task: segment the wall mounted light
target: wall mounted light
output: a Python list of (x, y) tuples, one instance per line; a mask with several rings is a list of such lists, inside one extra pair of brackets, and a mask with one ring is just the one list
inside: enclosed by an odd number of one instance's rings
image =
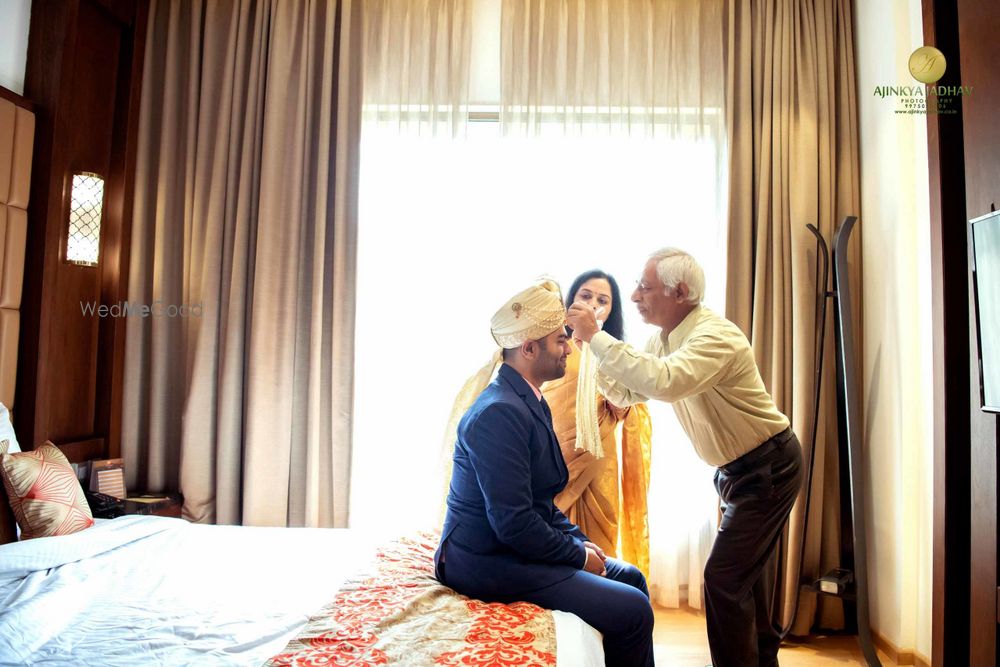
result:
[(98, 175), (88, 172), (76, 172), (72, 177), (71, 200), (66, 249), (66, 260), (73, 263), (89, 266), (96, 266), (99, 258), (101, 223), (104, 193), (104, 179)]

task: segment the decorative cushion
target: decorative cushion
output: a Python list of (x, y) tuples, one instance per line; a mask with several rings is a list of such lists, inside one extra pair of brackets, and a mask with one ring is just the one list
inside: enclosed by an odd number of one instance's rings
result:
[(0, 444), (0, 471), (12, 510), (21, 531), (21, 539), (70, 534), (92, 526), (94, 522), (80, 484), (68, 460), (62, 452), (49, 441), (31, 451), (7, 454), (9, 443), (3, 440)]

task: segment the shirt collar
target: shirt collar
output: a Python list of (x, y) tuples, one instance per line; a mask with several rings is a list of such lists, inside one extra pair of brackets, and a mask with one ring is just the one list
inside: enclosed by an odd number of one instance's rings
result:
[(702, 305), (698, 303), (674, 329), (667, 334), (666, 339), (670, 352), (676, 350), (690, 334), (697, 322), (703, 309)]

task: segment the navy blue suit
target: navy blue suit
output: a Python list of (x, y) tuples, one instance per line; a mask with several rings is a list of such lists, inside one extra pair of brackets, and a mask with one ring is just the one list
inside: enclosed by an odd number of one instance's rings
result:
[(462, 594), (487, 601), (511, 602), (520, 600), (574, 613), (603, 633), (607, 665), (652, 665), (652, 614), (644, 577), (634, 566), (608, 558), (606, 578), (584, 571), (587, 537), (557, 509), (552, 500), (567, 485), (568, 473), (554, 432), (547, 404), (539, 400), (523, 377), (509, 365), (503, 364), (496, 379), (487, 387), (460, 421), (442, 538), (435, 558), (437, 579)]

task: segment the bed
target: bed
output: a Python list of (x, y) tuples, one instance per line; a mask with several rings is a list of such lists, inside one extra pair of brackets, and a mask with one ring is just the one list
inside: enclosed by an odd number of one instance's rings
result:
[(60, 664), (71, 665), (371, 665), (458, 665), (595, 666), (604, 664), (600, 635), (572, 614), (544, 610), (528, 603), (490, 604), (460, 596), (434, 579), (433, 556), (440, 534), (426, 531), (398, 538), (354, 529), (274, 528), (193, 524), (182, 519), (150, 515), (131, 515), (108, 520), (93, 519), (73, 468), (62, 450), (48, 442), (21, 454), (5, 407), (0, 403), (0, 504), (13, 508), (21, 535), (0, 546), (0, 665)]
[[(572, 614), (543, 611), (532, 605), (488, 605), (459, 596), (434, 581), (429, 570), (436, 536), (426, 533), (395, 540), (356, 530), (276, 528), (198, 525), (158, 516), (129, 516), (97, 521), (93, 527), (70, 535), (38, 538), (0, 546), (0, 664), (178, 665), (183, 664), (254, 665), (317, 664), (482, 665), (604, 665), (599, 634)], [(546, 649), (546, 632), (557, 648), (553, 657)]]

